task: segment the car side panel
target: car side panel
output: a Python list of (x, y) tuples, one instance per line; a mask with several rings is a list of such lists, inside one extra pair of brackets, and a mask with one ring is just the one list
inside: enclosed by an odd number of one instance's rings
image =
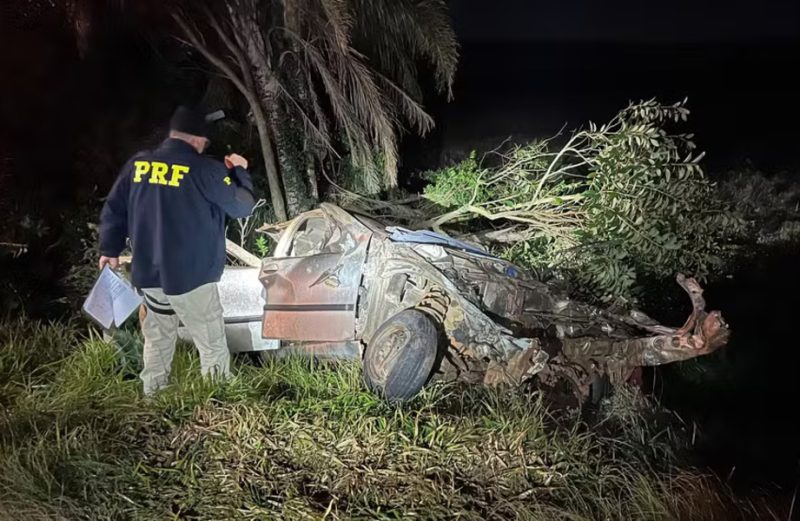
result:
[(266, 303), (264, 307), (263, 338), (286, 340), (326, 341), (340, 341), (353, 340), (355, 336), (356, 307), (364, 262), (366, 257), (367, 242), (357, 243), (354, 250), (342, 253), (322, 253), (305, 257), (292, 257), (265, 261), (261, 274), (261, 280), (266, 289)]

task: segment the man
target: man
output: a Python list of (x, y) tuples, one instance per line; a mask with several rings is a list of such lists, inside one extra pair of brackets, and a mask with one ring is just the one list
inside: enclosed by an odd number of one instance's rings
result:
[(147, 312), (142, 322), (144, 340), (144, 368), (141, 374), (145, 394), (150, 395), (167, 384), (176, 343), (179, 320), (187, 327), (199, 352), (203, 375), (229, 375), (230, 360), (217, 284), (222, 274), (226, 258), (224, 228), (226, 214), (235, 218), (248, 217), (255, 205), (251, 178), (247, 171), (248, 162), (238, 154), (225, 156), (225, 164), (202, 155), (209, 144), (210, 128), (203, 115), (185, 107), (178, 107), (171, 120), (169, 137), (156, 149), (135, 154), (125, 165), (110, 192), (101, 214), (99, 267), (118, 267), (119, 256), (130, 237), (133, 254), (131, 283), (142, 292)]

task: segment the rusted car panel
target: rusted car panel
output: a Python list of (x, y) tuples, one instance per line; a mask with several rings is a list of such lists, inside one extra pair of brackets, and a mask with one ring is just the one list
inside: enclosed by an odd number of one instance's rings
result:
[(263, 337), (273, 339), (303, 341), (347, 341), (356, 339), (356, 308), (371, 232), (351, 218), (343, 222), (348, 216), (337, 215), (336, 210), (325, 209), (302, 216), (290, 225), (276, 248), (276, 256), (264, 262), (259, 277), (266, 290), (266, 302), (264, 306)]
[(365, 245), (361, 245), (351, 256), (335, 253), (324, 253), (306, 257), (275, 259), (266, 261), (261, 273), (261, 280), (266, 289), (267, 297), (264, 309), (263, 337), (285, 340), (340, 341), (354, 340), (356, 304), (361, 277), (361, 265), (358, 260), (365, 257)]
[(266, 290), (263, 334), (268, 338), (299, 341), (358, 341), (368, 345), (376, 331), (387, 319), (406, 309), (416, 309), (431, 315), (449, 344), (441, 370), (452, 377), (492, 384), (504, 382), (520, 383), (539, 373), (542, 379), (565, 377), (583, 389), (596, 374), (607, 375), (614, 381), (625, 380), (636, 367), (664, 364), (709, 353), (726, 344), (729, 330), (718, 312), (706, 313), (700, 287), (693, 279), (679, 277), (679, 282), (689, 295), (695, 309), (683, 328), (670, 328), (659, 324), (637, 310), (624, 316), (569, 299), (565, 293), (538, 280), (513, 264), (472, 247), (430, 232), (419, 234), (381, 225), (370, 219), (362, 219), (333, 205), (323, 204), (319, 209), (306, 213), (281, 228), (275, 258), (265, 260), (260, 276)]

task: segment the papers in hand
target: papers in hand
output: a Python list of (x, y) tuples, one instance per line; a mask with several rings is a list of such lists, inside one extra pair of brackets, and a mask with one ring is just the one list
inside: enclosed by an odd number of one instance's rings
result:
[(127, 281), (117, 274), (108, 265), (107, 264), (103, 269), (83, 305), (82, 309), (92, 319), (105, 329), (121, 326), (124, 322), (142, 303), (142, 299)]

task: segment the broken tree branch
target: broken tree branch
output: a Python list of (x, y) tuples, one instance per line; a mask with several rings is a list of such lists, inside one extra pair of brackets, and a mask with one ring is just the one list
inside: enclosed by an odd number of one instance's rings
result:
[(259, 268), (261, 267), (261, 259), (235, 243), (228, 239), (226, 239), (226, 252), (244, 264), (248, 266)]
[(28, 246), (27, 244), (10, 242), (0, 242), (0, 246), (18, 249), (27, 248)]

